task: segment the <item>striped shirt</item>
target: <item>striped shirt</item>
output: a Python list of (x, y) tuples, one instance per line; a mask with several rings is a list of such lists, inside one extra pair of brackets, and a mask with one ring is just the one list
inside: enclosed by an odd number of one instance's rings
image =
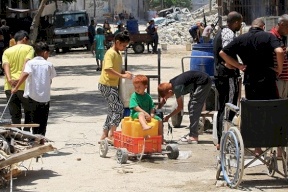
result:
[[(288, 62), (286, 49), (287, 45), (287, 41), (286, 37), (280, 35), (275, 27), (273, 28), (272, 28), (270, 32), (277, 37), (280, 42), (281, 42), (281, 46), (284, 52), (284, 59), (283, 66), (283, 70), (279, 77), (278, 78), (282, 80), (288, 81)], [(274, 66), (277, 67), (277, 60), (275, 52), (273, 55), (274, 59)]]

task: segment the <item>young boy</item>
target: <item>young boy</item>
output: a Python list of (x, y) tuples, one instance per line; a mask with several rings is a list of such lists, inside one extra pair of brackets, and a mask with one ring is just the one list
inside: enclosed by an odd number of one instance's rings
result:
[(181, 142), (193, 143), (198, 144), (198, 129), (197, 131), (199, 120), (203, 106), (211, 88), (211, 80), (208, 74), (198, 71), (187, 71), (170, 80), (170, 82), (161, 83), (158, 87), (158, 95), (162, 98), (159, 104), (159, 109), (166, 103), (167, 99), (175, 94), (176, 99), (177, 103), (177, 108), (168, 115), (163, 119), (164, 122), (168, 121), (170, 117), (179, 113), (183, 108), (183, 102), (182, 95), (190, 94), (190, 100), (188, 106), (190, 122), (190, 132), (186, 136), (181, 138)]
[(152, 120), (151, 119), (151, 118), (155, 118), (157, 120), (161, 121), (161, 119), (157, 116), (155, 116), (155, 110), (153, 101), (150, 95), (144, 91), (147, 89), (148, 83), (148, 78), (144, 75), (136, 75), (133, 79), (133, 83), (135, 90), (135, 92), (131, 95), (129, 107), (131, 111), (131, 115), (132, 119), (134, 119), (138, 118), (143, 130), (146, 130), (151, 128), (153, 128), (146, 123)]
[[(97, 67), (96, 71), (101, 71), (102, 69), (102, 63), (104, 58), (105, 48), (105, 41), (104, 30), (101, 28), (97, 28), (97, 33), (94, 38), (95, 44), (95, 52)], [(99, 62), (100, 60), (100, 64), (99, 66)]]
[(35, 52), (37, 56), (31, 60), (27, 62), (18, 82), (15, 87), (11, 91), (12, 93), (16, 93), (21, 84), (26, 80), (26, 82), (23, 96), (29, 99), (29, 109), (30, 113), (31, 121), (40, 125), (39, 127), (33, 128), (33, 134), (40, 134), (45, 136), (50, 104), (50, 94), (52, 79), (56, 76), (56, 72), (52, 64), (53, 63), (48, 62), (47, 60), (49, 56), (49, 46), (43, 42), (39, 42), (34, 46)]

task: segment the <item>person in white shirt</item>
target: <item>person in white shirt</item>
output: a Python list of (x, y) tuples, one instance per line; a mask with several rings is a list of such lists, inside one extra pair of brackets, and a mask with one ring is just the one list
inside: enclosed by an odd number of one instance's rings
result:
[(210, 36), (214, 29), (214, 24), (212, 24), (207, 26), (206, 26), (203, 31), (202, 36), (204, 44), (205, 43), (209, 43), (210, 39)]
[(23, 71), (17, 84), (11, 91), (12, 93), (16, 93), (21, 84), (26, 80), (26, 82), (23, 96), (29, 99), (29, 109), (30, 113), (31, 121), (40, 125), (39, 127), (33, 128), (33, 134), (40, 134), (45, 136), (48, 118), (50, 105), (50, 94), (52, 79), (56, 76), (56, 72), (54, 67), (52, 63), (48, 62), (47, 60), (49, 56), (49, 47), (45, 42), (40, 42), (35, 44), (34, 48), (37, 56), (31, 60), (27, 62)]

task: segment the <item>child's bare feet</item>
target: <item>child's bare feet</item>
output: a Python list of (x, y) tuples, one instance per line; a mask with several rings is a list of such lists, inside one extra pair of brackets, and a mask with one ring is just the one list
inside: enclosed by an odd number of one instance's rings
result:
[(143, 129), (144, 130), (148, 130), (152, 128), (152, 126), (146, 125), (148, 126), (144, 126)]

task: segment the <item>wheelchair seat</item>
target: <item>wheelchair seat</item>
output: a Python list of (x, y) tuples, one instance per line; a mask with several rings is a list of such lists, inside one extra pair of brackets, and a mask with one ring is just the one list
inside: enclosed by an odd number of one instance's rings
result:
[(240, 131), (246, 148), (263, 147), (276, 147), (281, 146), (285, 147), (288, 146), (288, 99), (266, 100), (253, 100), (241, 99), (241, 118)]

